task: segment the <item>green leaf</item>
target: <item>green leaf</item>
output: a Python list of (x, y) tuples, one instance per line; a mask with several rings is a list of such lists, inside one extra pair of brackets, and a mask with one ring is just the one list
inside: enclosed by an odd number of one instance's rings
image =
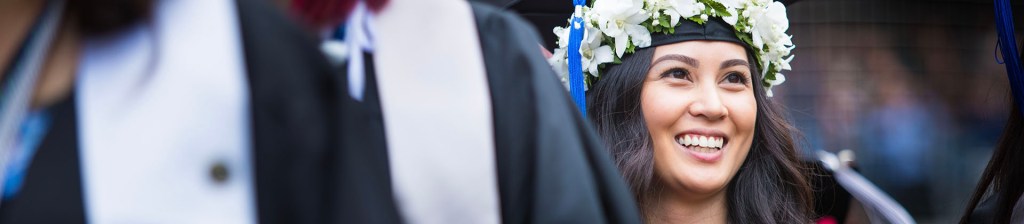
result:
[(727, 16), (731, 16), (731, 14), (729, 13), (724, 5), (718, 2), (714, 1), (705, 1), (706, 4), (711, 7), (708, 9), (713, 9), (717, 14), (718, 15), (723, 17)]
[(741, 18), (739, 18), (734, 27), (738, 30), (740, 27), (744, 27), (747, 26), (747, 21)]
[(768, 71), (765, 76), (765, 80), (776, 80), (776, 74), (777, 73), (771, 72), (775, 70), (775, 66), (774, 64), (770, 64), (766, 71)]
[(737, 31), (735, 31), (735, 33), (739, 39), (743, 41), (749, 45), (753, 46), (753, 44), (752, 37), (748, 33)]
[(701, 25), (705, 25), (703, 24), (707, 21), (705, 21), (698, 16), (694, 16), (694, 17), (689, 18), (689, 20), (693, 21)]

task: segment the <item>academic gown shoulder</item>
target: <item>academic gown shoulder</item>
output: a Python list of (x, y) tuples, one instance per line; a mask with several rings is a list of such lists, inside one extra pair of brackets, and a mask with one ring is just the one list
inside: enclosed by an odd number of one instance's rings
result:
[(473, 4), (494, 106), (495, 128), (501, 203), (504, 223), (636, 223), (640, 221), (637, 208), (630, 192), (598, 136), (577, 110), (567, 92), (539, 51), (540, 38), (531, 25), (514, 14), (483, 4)]
[[(262, 223), (326, 223), (330, 205), (324, 196), (327, 192), (330, 174), (328, 154), (337, 148), (333, 136), (337, 135), (336, 123), (338, 102), (333, 72), (320, 52), (313, 37), (307, 36), (267, 1), (253, 0), (238, 0), (237, 4), (249, 89), (252, 154), (257, 218)], [(0, 204), (0, 223), (86, 223), (87, 209), (84, 205), (78, 150), (78, 136), (76, 108), (73, 95), (67, 100), (52, 107), (53, 123), (30, 164), (22, 190), (15, 199)]]
[[(528, 23), (513, 14), (483, 3), (470, 2), (479, 33), (493, 106), (495, 144), (502, 223), (640, 223), (638, 211), (632, 196), (600, 140), (577, 111), (568, 94), (540, 53), (538, 35)], [(337, 219), (344, 222), (400, 223), (391, 189), (383, 128), (366, 129), (368, 112), (374, 126), (382, 124), (373, 81), (367, 81), (367, 98), (360, 103), (348, 98), (341, 111), (344, 131), (338, 164), (350, 164), (340, 170), (336, 183), (339, 190)], [(338, 81), (341, 89), (347, 87), (346, 78)], [(343, 65), (338, 77), (347, 77), (346, 71)], [(373, 80), (374, 73), (368, 70), (368, 80)]]
[(339, 98), (335, 73), (319, 49), (318, 40), (308, 34), (268, 1), (252, 0), (237, 0), (251, 100), (252, 138), (255, 166), (256, 203), (259, 221), (263, 223), (326, 223), (331, 212), (326, 195), (333, 191), (328, 181), (332, 175), (329, 158), (337, 147), (337, 126)]

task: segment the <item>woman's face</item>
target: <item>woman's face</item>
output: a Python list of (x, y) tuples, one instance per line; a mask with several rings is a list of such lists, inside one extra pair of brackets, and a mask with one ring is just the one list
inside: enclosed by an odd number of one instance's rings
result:
[(641, 97), (641, 104), (646, 123), (653, 141), (655, 172), (668, 191), (690, 197), (710, 197), (722, 192), (743, 163), (751, 147), (757, 110), (750, 67), (744, 47), (735, 43), (720, 41), (687, 41), (656, 47), (650, 69), (645, 79)]

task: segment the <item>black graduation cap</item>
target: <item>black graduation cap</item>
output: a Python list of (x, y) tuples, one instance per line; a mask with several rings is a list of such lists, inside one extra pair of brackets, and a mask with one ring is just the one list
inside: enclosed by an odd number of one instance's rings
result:
[[(557, 47), (556, 44), (557, 38), (551, 30), (557, 26), (567, 26), (569, 18), (573, 12), (574, 7), (571, 0), (473, 0), (471, 1), (486, 2), (496, 6), (509, 9), (517, 13), (530, 22), (541, 36), (545, 49), (553, 49)], [(778, 0), (788, 6), (800, 0)], [(589, 3), (594, 0), (588, 0)]]

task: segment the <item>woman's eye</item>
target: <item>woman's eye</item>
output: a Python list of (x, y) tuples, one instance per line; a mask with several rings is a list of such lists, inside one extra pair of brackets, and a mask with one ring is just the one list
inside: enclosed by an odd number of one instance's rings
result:
[(742, 84), (746, 84), (747, 82), (746, 77), (745, 77), (741, 74), (737, 72), (732, 72), (728, 74), (727, 74), (724, 80), (728, 83)]
[(684, 69), (676, 68), (668, 71), (662, 74), (662, 78), (666, 78), (685, 79), (689, 78), (689, 72)]

